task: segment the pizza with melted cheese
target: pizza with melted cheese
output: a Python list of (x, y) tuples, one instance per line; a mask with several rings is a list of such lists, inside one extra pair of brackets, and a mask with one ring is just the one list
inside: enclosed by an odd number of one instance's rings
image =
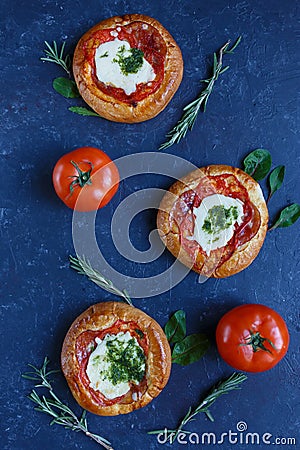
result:
[(155, 19), (139, 14), (134, 14), (123, 16), (118, 16), (102, 21), (87, 32), (79, 41), (75, 50), (73, 61), (73, 73), (80, 93), (84, 100), (101, 116), (112, 121), (132, 123), (144, 121), (152, 118), (165, 108), (177, 90), (182, 79), (183, 69), (183, 63), (180, 49), (168, 31)]
[(158, 230), (161, 238), (169, 250), (184, 264), (200, 274), (209, 277), (223, 278), (234, 274), (249, 266), (259, 252), (266, 234), (268, 222), (268, 210), (259, 184), (251, 177), (239, 169), (224, 165), (212, 165), (194, 171), (171, 186), (169, 190), (164, 196), (160, 205), (157, 220)]
[(106, 302), (94, 305), (89, 308), (78, 317), (71, 326), (64, 340), (61, 358), (62, 369), (74, 397), (82, 407), (98, 415), (110, 415), (125, 414), (146, 405), (159, 394), (166, 384), (170, 375), (171, 363), (170, 347), (163, 331), (157, 322), (140, 310), (124, 303), (116, 302)]

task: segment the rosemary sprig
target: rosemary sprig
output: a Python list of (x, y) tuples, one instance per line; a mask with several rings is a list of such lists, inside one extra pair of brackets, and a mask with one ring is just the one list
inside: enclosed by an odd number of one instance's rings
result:
[(115, 287), (111, 281), (106, 278), (98, 271), (91, 266), (90, 262), (83, 257), (82, 258), (78, 257), (69, 256), (70, 263), (70, 267), (75, 270), (80, 274), (85, 275), (92, 281), (100, 287), (105, 290), (113, 294), (122, 298), (124, 302), (128, 303), (129, 305), (133, 306), (131, 299), (127, 291), (124, 288), (122, 291)]
[(24, 373), (22, 377), (36, 382), (35, 388), (44, 388), (49, 391), (50, 397), (46, 399), (45, 395), (40, 395), (33, 389), (29, 395), (28, 398), (37, 405), (34, 409), (49, 415), (53, 418), (49, 425), (57, 424), (63, 426), (67, 429), (78, 432), (80, 431), (101, 445), (107, 450), (113, 450), (110, 442), (104, 438), (89, 431), (86, 416), (86, 411), (85, 409), (79, 419), (72, 410), (60, 400), (54, 392), (51, 382), (49, 378), (52, 374), (60, 371), (54, 370), (48, 370), (49, 359), (45, 357), (43, 364), (41, 368), (37, 368), (31, 364), (27, 364), (34, 370)]
[(159, 150), (165, 149), (176, 143), (179, 143), (182, 138), (184, 138), (188, 130), (192, 130), (198, 114), (202, 107), (204, 113), (206, 109), (208, 99), (213, 90), (214, 85), (220, 75), (229, 69), (229, 65), (223, 68), (223, 55), (233, 53), (236, 48), (239, 44), (241, 40), (241, 35), (230, 49), (228, 49), (231, 40), (227, 41), (219, 51), (219, 54), (214, 53), (213, 72), (212, 76), (210, 78), (200, 81), (207, 84), (206, 88), (200, 93), (196, 99), (183, 108), (184, 113), (181, 118), (172, 130), (166, 135), (167, 141), (159, 146)]
[(47, 56), (39, 58), (43, 61), (51, 62), (60, 65), (67, 73), (70, 77), (71, 71), (70, 73), (71, 65), (71, 59), (69, 55), (64, 56), (63, 54), (65, 49), (65, 43), (64, 41), (59, 52), (56, 41), (53, 41), (53, 45), (51, 48), (51, 46), (46, 40), (45, 42), (46, 48), (44, 51)]
[(166, 437), (170, 442), (171, 444), (174, 443), (177, 437), (180, 432), (189, 433), (188, 431), (183, 430), (183, 427), (189, 422), (194, 419), (195, 416), (200, 413), (205, 413), (210, 420), (215, 421), (209, 410), (212, 405), (221, 395), (226, 394), (235, 389), (240, 389), (240, 384), (247, 379), (247, 376), (241, 373), (233, 373), (229, 378), (221, 382), (215, 386), (205, 398), (194, 410), (190, 407), (187, 413), (180, 423), (178, 427), (172, 430), (170, 429), (156, 430), (148, 432), (148, 434), (155, 434), (166, 433)]

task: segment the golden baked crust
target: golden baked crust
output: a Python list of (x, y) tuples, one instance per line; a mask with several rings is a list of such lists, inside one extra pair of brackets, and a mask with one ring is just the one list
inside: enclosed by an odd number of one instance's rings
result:
[[(161, 201), (157, 218), (157, 226), (160, 237), (170, 252), (184, 264), (198, 273), (208, 276), (219, 278), (227, 277), (239, 272), (249, 266), (258, 254), (265, 238), (268, 224), (268, 210), (259, 184), (251, 177), (240, 169), (225, 165), (213, 165), (195, 170), (172, 185)], [(175, 203), (180, 195), (187, 191), (195, 189), (203, 178), (209, 176), (216, 176), (225, 174), (232, 174), (248, 192), (250, 202), (255, 206), (260, 215), (260, 224), (257, 232), (250, 240), (237, 247), (229, 258), (225, 260), (222, 264), (217, 264), (208, 257), (199, 251), (195, 261), (181, 244), (180, 229), (173, 216), (173, 210)], [(202, 267), (210, 271), (204, 270), (204, 272)]]
[[(106, 302), (96, 304), (90, 307), (79, 316), (72, 324), (64, 340), (61, 357), (61, 361), (62, 369), (72, 393), (77, 402), (84, 408), (95, 414), (102, 415), (116, 415), (129, 413), (148, 404), (154, 398), (158, 396), (167, 383), (170, 374), (171, 366), (171, 354), (169, 345), (166, 337), (163, 331), (157, 322), (140, 310), (132, 306), (119, 302)], [(107, 329), (119, 319), (125, 322), (133, 320), (147, 337), (148, 345), (148, 353), (146, 363), (146, 389), (142, 396), (134, 401), (131, 396), (127, 398), (126, 403), (117, 403), (110, 405), (105, 405), (97, 403), (91, 394), (90, 390), (86, 388), (79, 375), (80, 371), (80, 366), (76, 354), (76, 342), (78, 337), (87, 330), (96, 331)]]
[[(117, 16), (107, 19), (99, 23), (82, 36), (77, 45), (74, 53), (73, 64), (73, 73), (80, 93), (84, 100), (101, 116), (111, 121), (131, 123), (144, 121), (154, 117), (165, 108), (175, 93), (181, 83), (183, 72), (183, 62), (181, 52), (175, 41), (166, 29), (156, 20), (147, 16), (136, 14)], [(106, 94), (98, 88), (92, 77), (92, 68), (85, 56), (84, 47), (85, 42), (92, 38), (94, 33), (100, 30), (121, 26), (125, 26), (134, 22), (141, 22), (152, 26), (158, 31), (166, 44), (167, 52), (165, 59), (164, 74), (163, 80), (159, 88), (154, 93), (132, 105), (122, 102), (111, 96)]]

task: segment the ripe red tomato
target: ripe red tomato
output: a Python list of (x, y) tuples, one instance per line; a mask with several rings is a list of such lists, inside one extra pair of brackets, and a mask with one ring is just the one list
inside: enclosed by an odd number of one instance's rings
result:
[(289, 343), (289, 335), (287, 327), (284, 321), (280, 315), (269, 307), (258, 304), (245, 304), (237, 307), (231, 310), (223, 316), (218, 324), (216, 332), (216, 338), (218, 350), (222, 358), (231, 366), (239, 370), (251, 372), (260, 372), (265, 371), (275, 366), (285, 355), (287, 351)]
[(53, 171), (53, 182), (55, 190), (60, 199), (70, 208), (80, 211), (89, 211), (96, 210), (105, 206), (115, 194), (118, 189), (119, 183), (119, 173), (117, 167), (107, 155), (102, 151), (93, 147), (81, 147), (61, 157), (56, 164)]

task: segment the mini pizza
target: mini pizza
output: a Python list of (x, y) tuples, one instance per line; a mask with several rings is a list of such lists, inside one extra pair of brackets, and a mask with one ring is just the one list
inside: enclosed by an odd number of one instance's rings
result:
[(212, 165), (194, 171), (172, 185), (163, 198), (159, 207), (157, 222), (158, 231), (162, 240), (170, 251), (184, 264), (203, 276), (220, 278), (227, 277), (239, 272), (249, 266), (259, 252), (266, 234), (268, 222), (268, 210), (260, 186), (255, 180), (240, 169), (224, 165)]
[(87, 309), (74, 321), (66, 335), (63, 345), (61, 359), (62, 369), (72, 393), (77, 402), (84, 408), (98, 415), (109, 416), (129, 413), (148, 404), (154, 398), (158, 396), (167, 383), (171, 368), (171, 357), (169, 344), (163, 331), (157, 322), (140, 310), (124, 303), (116, 302), (105, 302), (96, 304)]
[(73, 60), (73, 73), (80, 93), (84, 100), (101, 116), (111, 121), (131, 123), (144, 121), (152, 118), (165, 108), (177, 90), (182, 79), (183, 69), (183, 63), (180, 49), (168, 31), (155, 19), (139, 14), (112, 17), (99, 23), (82, 36), (76, 47)]

